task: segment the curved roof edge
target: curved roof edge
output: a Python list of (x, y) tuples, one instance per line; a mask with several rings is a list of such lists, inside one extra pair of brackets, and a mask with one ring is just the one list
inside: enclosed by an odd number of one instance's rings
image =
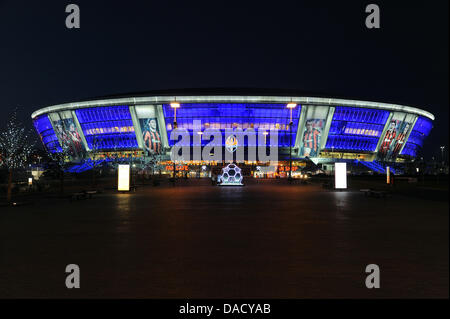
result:
[(427, 111), (414, 107), (396, 104), (337, 98), (298, 96), (277, 96), (255, 95), (151, 95), (147, 96), (140, 96), (116, 98), (96, 99), (85, 101), (68, 103), (55, 105), (42, 108), (32, 113), (31, 117), (34, 118), (40, 115), (56, 111), (67, 110), (71, 110), (81, 108), (102, 106), (126, 104), (140, 105), (147, 104), (154, 104), (169, 103), (175, 101), (182, 103), (210, 103), (214, 102), (231, 103), (287, 103), (292, 102), (300, 104), (311, 104), (337, 106), (345, 106), (362, 107), (394, 111), (398, 111), (420, 115), (428, 118), (434, 120), (435, 118), (433, 114)]

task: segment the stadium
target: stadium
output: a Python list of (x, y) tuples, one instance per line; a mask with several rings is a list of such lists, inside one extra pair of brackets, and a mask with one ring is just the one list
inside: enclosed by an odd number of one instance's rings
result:
[[(352, 169), (360, 168), (384, 174), (387, 165), (400, 168), (402, 164), (413, 162), (433, 126), (434, 115), (422, 109), (404, 105), (312, 95), (286, 91), (250, 90), (169, 90), (100, 98), (45, 107), (34, 112), (31, 117), (47, 153), (66, 153), (66, 160), (73, 164), (70, 171), (77, 172), (90, 168), (85, 162), (111, 162), (124, 161), (143, 166), (158, 161), (160, 174), (170, 174), (174, 166), (170, 159), (171, 149), (177, 141), (170, 138), (175, 127), (187, 130), (191, 136), (190, 145), (194, 145), (198, 135), (202, 135), (206, 129), (215, 129), (221, 132), (223, 137), (220, 143), (224, 153), (231, 152), (240, 147), (246, 150), (263, 144), (260, 138), (255, 144), (246, 139), (239, 146), (233, 138), (234, 150), (229, 150), (230, 131), (250, 130), (256, 134), (263, 131), (266, 137), (272, 129), (278, 131), (278, 167), (267, 177), (284, 177), (289, 169), (295, 178), (304, 168), (312, 165), (324, 172), (331, 172), (335, 162), (349, 162)], [(215, 167), (223, 167), (225, 163), (203, 160), (176, 163), (177, 174), (210, 176)], [(245, 160), (243, 164), (245, 173), (258, 177), (258, 168), (263, 164), (257, 160)], [(208, 143), (208, 139), (200, 139), (202, 148)], [(268, 135), (263, 145), (268, 145)]]

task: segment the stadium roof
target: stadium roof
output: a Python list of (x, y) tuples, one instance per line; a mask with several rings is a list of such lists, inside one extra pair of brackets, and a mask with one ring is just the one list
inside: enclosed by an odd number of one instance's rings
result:
[[(413, 113), (424, 116), (434, 120), (434, 115), (420, 108), (396, 104), (380, 102), (376, 99), (366, 99), (342, 97), (334, 95), (321, 94), (297, 90), (283, 89), (243, 88), (189, 88), (185, 89), (178, 89), (156, 90), (104, 96), (80, 100), (76, 102), (68, 103), (45, 107), (36, 111), (32, 115), (33, 118), (44, 113), (65, 109), (73, 109), (83, 107), (89, 107), (107, 105), (120, 103), (127, 104), (131, 103), (138, 104), (167, 103), (175, 99), (182, 103), (206, 103), (210, 102), (249, 103), (261, 103), (265, 102), (278, 103), (286, 103), (290, 102), (314, 104), (351, 106), (384, 109)], [(246, 97), (244, 102), (238, 97)]]

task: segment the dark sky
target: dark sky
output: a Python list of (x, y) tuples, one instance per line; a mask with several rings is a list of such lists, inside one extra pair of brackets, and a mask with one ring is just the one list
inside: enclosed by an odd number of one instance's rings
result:
[[(21, 107), (21, 116), (29, 125), (31, 112), (44, 106), (112, 94), (160, 89), (218, 87), (282, 88), (417, 106), (435, 114), (434, 129), (425, 144), (424, 153), (427, 158), (440, 154), (439, 145), (448, 145), (449, 78), (448, 51), (448, 1), (292, 1), (251, 2), (247, 1), (84, 1), (34, 1), (0, 0), (0, 119), (4, 119), (13, 108)], [(65, 6), (70, 3), (79, 4), (81, 11), (81, 29), (65, 29)], [(364, 22), (366, 17), (365, 6), (370, 3), (379, 4), (381, 11), (381, 29), (367, 29)]]

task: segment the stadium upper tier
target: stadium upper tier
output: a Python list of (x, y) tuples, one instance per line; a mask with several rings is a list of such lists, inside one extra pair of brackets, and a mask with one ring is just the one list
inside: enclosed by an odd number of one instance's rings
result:
[[(245, 132), (258, 136), (258, 132), (264, 131), (269, 135), (276, 130), (278, 134), (278, 145), (282, 153), (291, 146), (295, 157), (326, 158), (334, 157), (338, 154), (364, 154), (366, 160), (394, 161), (398, 158), (405, 159), (414, 158), (432, 127), (433, 115), (425, 110), (403, 105), (345, 99), (295, 95), (193, 94), (177, 94), (170, 92), (164, 94), (160, 93), (138, 94), (131, 96), (112, 97), (50, 106), (35, 111), (32, 115), (34, 125), (47, 151), (52, 152), (61, 152), (63, 148), (68, 148), (74, 157), (94, 151), (114, 151), (141, 150), (148, 154), (167, 154), (176, 141), (170, 138), (175, 120), (178, 128), (187, 130), (191, 136), (191, 145), (195, 144), (194, 134), (201, 134), (210, 128), (222, 133), (222, 146), (226, 147), (231, 130), (237, 135)], [(244, 147), (257, 146), (261, 139), (245, 139)], [(211, 141), (207, 138), (201, 138), (201, 144), (206, 145)], [(288, 126), (292, 119), (292, 127)]]

